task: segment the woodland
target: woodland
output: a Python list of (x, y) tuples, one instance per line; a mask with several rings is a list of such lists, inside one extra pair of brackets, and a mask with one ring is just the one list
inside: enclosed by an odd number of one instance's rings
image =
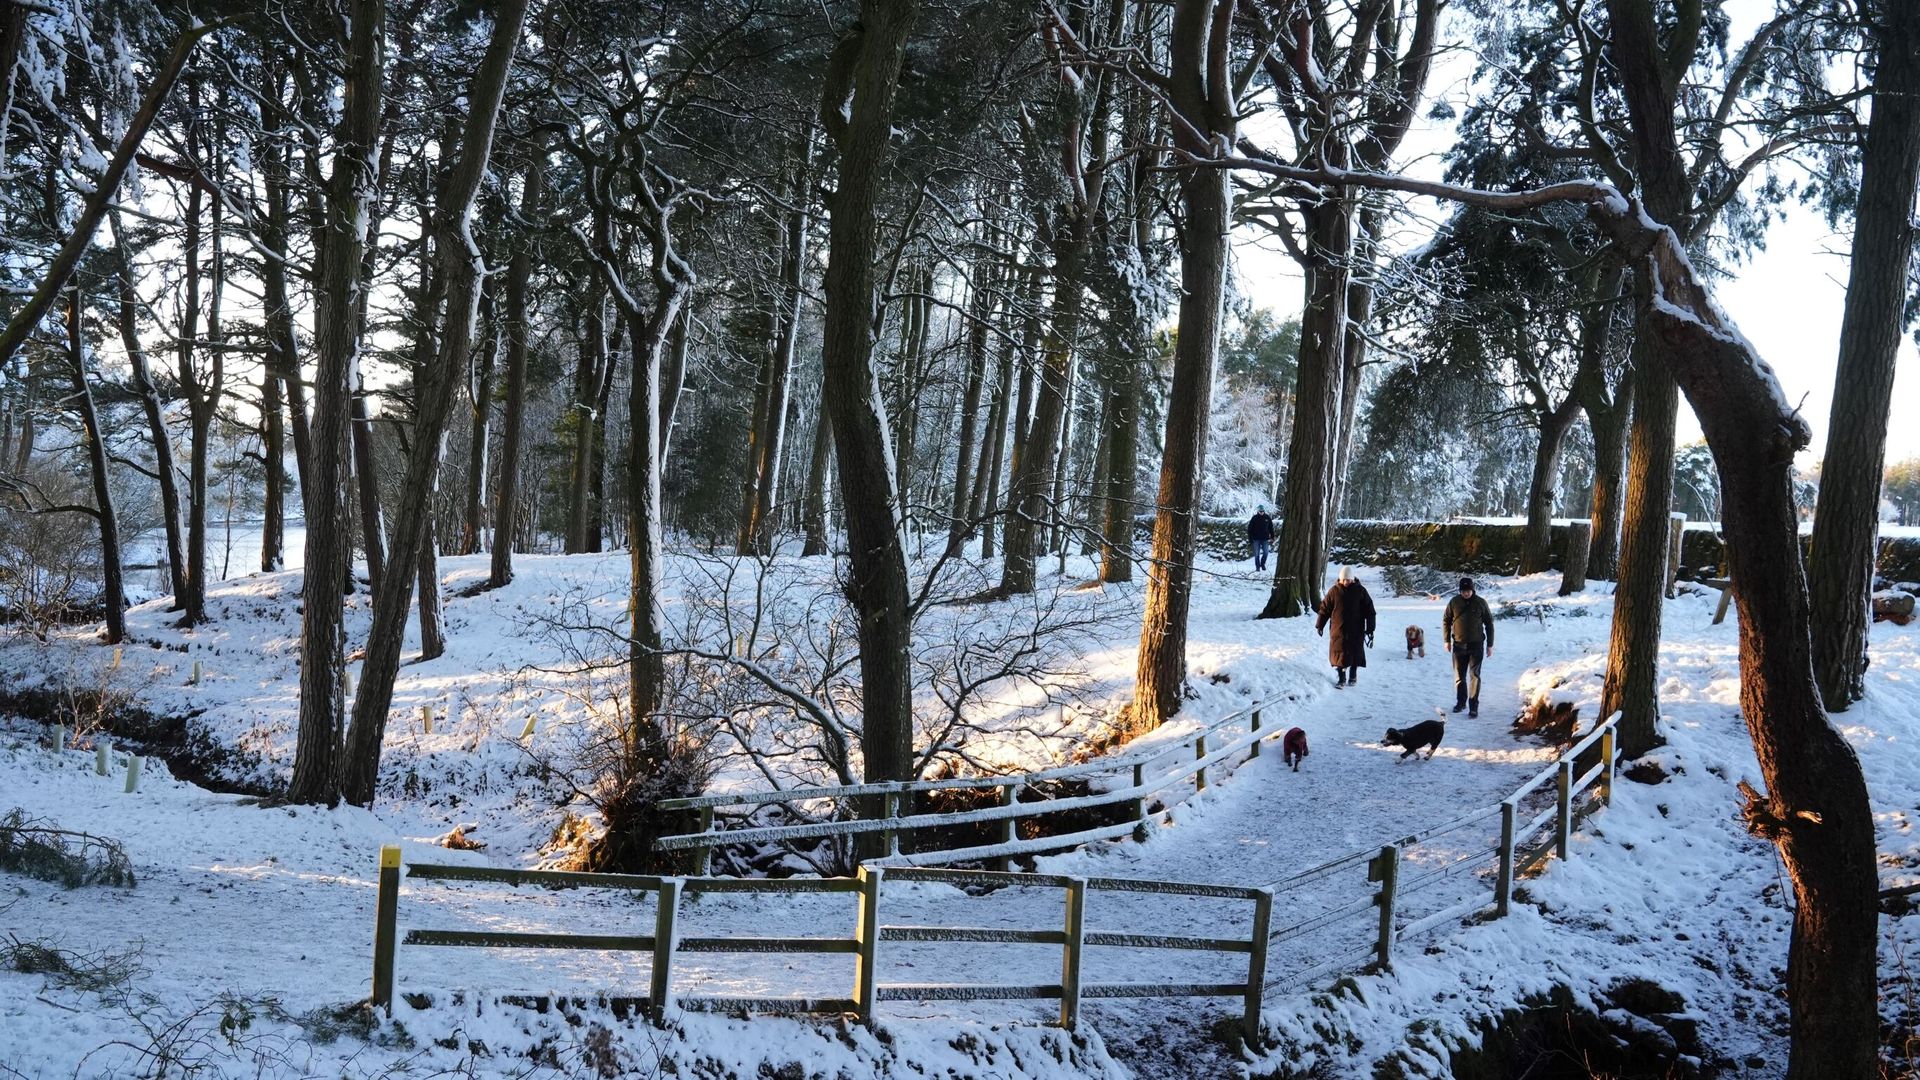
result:
[[(1862, 767), (1833, 720), (1861, 698), (1881, 525), (1920, 524), (1920, 464), (1886, 460), (1897, 355), (1913, 313), (1912, 226), (1920, 168), (1920, 4), (1887, 0), (1071, 0), (0, 0), (0, 604), (12, 630), (83, 622), (119, 644), (129, 603), (166, 595), (186, 630), (218, 622), (208, 590), (229, 574), (300, 566), (298, 749), (280, 796), (287, 804), (373, 804), (399, 669), (447, 647), (439, 558), (486, 554), (494, 590), (529, 556), (625, 551), (630, 569), (603, 869), (642, 869), (656, 800), (699, 793), (706, 777), (682, 721), (702, 707), (694, 660), (755, 680), (797, 712), (820, 704), (748, 655), (677, 638), (662, 595), (669, 552), (831, 559), (848, 616), (847, 782), (916, 779), (939, 749), (916, 743), (917, 623), (932, 606), (1030, 603), (1051, 561), (1091, 554), (1101, 583), (1137, 582), (1145, 595), (1134, 690), (1117, 729), (1148, 733), (1182, 710), (1198, 533), (1207, 518), (1272, 507), (1278, 530), (1263, 620), (1313, 615), (1341, 518), (1440, 520), (1466, 512), (1524, 520), (1520, 575), (1556, 568), (1555, 519), (1591, 522), (1583, 579), (1614, 582), (1605, 699), (1630, 759), (1661, 746), (1661, 626), (1672, 513), (1720, 523), (1740, 626), (1740, 703), (1764, 780), (1736, 812), (1777, 851), (1795, 901), (1792, 952), (1783, 962), (1794, 1078), (1880, 1076), (1876, 838)], [(1824, 447), (1714, 295), (1789, 207), (1814, 207), (1852, 245)], [(1297, 317), (1254, 305), (1233, 245), (1250, 235), (1278, 248), (1298, 271)], [(369, 597), (372, 629), (349, 642), (342, 598)], [(1678, 445), (1683, 400), (1705, 441)]]

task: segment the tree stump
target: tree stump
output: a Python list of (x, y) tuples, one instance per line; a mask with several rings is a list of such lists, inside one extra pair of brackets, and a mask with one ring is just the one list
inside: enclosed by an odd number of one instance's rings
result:
[(1687, 519), (1685, 514), (1676, 512), (1671, 515), (1668, 541), (1665, 596), (1670, 600), (1677, 596), (1677, 582), (1683, 548), (1684, 531)]
[(1585, 586), (1593, 533), (1592, 523), (1588, 521), (1573, 521), (1567, 528), (1567, 545), (1564, 561), (1563, 581), (1558, 594), (1564, 596), (1583, 591)]

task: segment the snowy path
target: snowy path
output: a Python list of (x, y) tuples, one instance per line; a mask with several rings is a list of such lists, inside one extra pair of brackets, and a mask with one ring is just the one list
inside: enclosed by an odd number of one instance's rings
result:
[[(1267, 585), (1249, 574), (1205, 578), (1196, 594), (1190, 658), (1200, 695), (1188, 712), (1202, 722), (1252, 700), (1294, 697), (1267, 722), (1307, 729), (1313, 752), (1297, 775), (1284, 767), (1276, 745), (1182, 805), (1142, 844), (1121, 841), (1038, 861), (1044, 872), (1259, 885), (1491, 805), (1553, 757), (1551, 750), (1512, 738), (1507, 725), (1520, 707), (1516, 681), (1550, 644), (1529, 621), (1502, 621), (1478, 720), (1451, 716), (1446, 742), (1432, 761), (1404, 760), (1377, 742), (1386, 728), (1425, 720), (1451, 699), (1451, 674), (1438, 647), (1411, 663), (1401, 657), (1401, 628), (1416, 621), (1438, 642), (1441, 601), (1391, 598), (1374, 575), (1366, 575), (1380, 610), (1380, 642), (1358, 688), (1336, 691), (1310, 620), (1253, 621)], [(132, 815), (116, 784), (93, 777), (79, 753), (59, 761), (19, 746), (7, 773), (43, 790), (7, 794), (5, 803), (123, 839), (144, 878), (125, 906), (34, 885), (4, 919), (8, 925), (57, 927), (65, 939), (97, 949), (141, 937), (159, 985), (193, 1001), (218, 990), (275, 994), (299, 1008), (364, 996), (370, 955), (373, 857), (391, 828), (360, 811), (257, 810), (162, 777), (147, 785), (145, 814)], [(636, 954), (415, 948), (401, 950), (398, 982), (404, 991), (644, 993), (647, 959)], [(652, 902), (596, 892), (541, 893), (494, 886), (419, 883), (402, 895), (402, 926), (650, 934)], [(853, 978), (851, 957), (682, 954), (674, 972), (678, 994), (847, 996)], [(879, 962), (881, 983), (1058, 982), (1058, 946), (886, 943)], [(1215, 1053), (1206, 1028), (1238, 1013), (1238, 1001), (1088, 1002), (1085, 1013), (1115, 1051), (1144, 1070), (1164, 1053)], [(680, 932), (690, 936), (846, 936), (854, 929), (850, 896), (759, 897), (714, 894), (685, 904)], [(883, 894), (883, 924), (1057, 928), (1064, 904), (1057, 890), (1009, 889), (975, 897), (945, 885), (894, 883)], [(1247, 902), (1099, 892), (1088, 899), (1088, 930), (1246, 936), (1251, 914)], [(1086, 982), (1237, 981), (1245, 971), (1241, 956), (1091, 947), (1082, 976)], [(1268, 970), (1274, 980), (1365, 944), (1371, 912), (1275, 951)], [(1047, 1002), (897, 1002), (882, 1006), (884, 1016), (1050, 1021), (1056, 1006)], [(1365, 895), (1362, 865), (1283, 896), (1274, 907), (1276, 929)], [(1492, 842), (1492, 822), (1420, 849), (1421, 858), (1438, 859)], [(1415, 917), (1487, 885), (1465, 875), (1404, 910)], [(411, 842), (412, 861), (486, 861)]]

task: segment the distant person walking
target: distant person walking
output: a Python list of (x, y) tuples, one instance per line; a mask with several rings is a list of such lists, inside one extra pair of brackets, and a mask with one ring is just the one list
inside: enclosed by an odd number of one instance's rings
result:
[(1369, 593), (1354, 576), (1351, 565), (1343, 568), (1339, 579), (1327, 594), (1320, 608), (1316, 630), (1325, 636), (1329, 625), (1332, 630), (1329, 640), (1329, 659), (1338, 672), (1337, 688), (1356, 684), (1358, 668), (1366, 665), (1365, 649), (1372, 644), (1376, 626), (1376, 612)]
[(1274, 524), (1272, 518), (1261, 505), (1248, 523), (1247, 530), (1256, 570), (1261, 572), (1265, 569), (1274, 534)]
[(1465, 576), (1459, 580), (1459, 594), (1449, 601), (1443, 617), (1443, 640), (1452, 653), (1455, 676), (1456, 703), (1452, 712), (1468, 711), (1469, 718), (1477, 718), (1483, 658), (1493, 655), (1494, 623), (1487, 601), (1477, 595), (1473, 579)]

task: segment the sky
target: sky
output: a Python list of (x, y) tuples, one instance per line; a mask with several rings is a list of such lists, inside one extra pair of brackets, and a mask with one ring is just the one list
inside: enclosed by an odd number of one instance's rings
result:
[[(1788, 401), (1799, 405), (1814, 434), (1801, 463), (1809, 467), (1823, 456), (1831, 404), (1851, 242), (1850, 221), (1836, 234), (1815, 209), (1795, 205), (1768, 231), (1765, 248), (1732, 268), (1732, 276), (1715, 283), (1715, 297), (1780, 378)], [(1275, 242), (1253, 227), (1243, 227), (1235, 233), (1236, 289), (1257, 308), (1269, 308), (1285, 316), (1298, 314), (1302, 303), (1299, 271)], [(1887, 442), (1888, 462), (1920, 456), (1920, 357), (1910, 334), (1902, 339)], [(1441, 168), (1439, 157), (1451, 139), (1451, 125), (1434, 125), (1424, 120), (1408, 137), (1400, 160), (1406, 173), (1438, 179)], [(1436, 65), (1433, 89), (1457, 105), (1466, 99), (1471, 57), (1457, 52)], [(1414, 202), (1409, 216), (1398, 223), (1394, 246), (1407, 250), (1425, 241), (1440, 213), (1432, 202)], [(1734, 41), (1772, 5), (1758, 0), (1738, 0)], [(1701, 439), (1700, 427), (1682, 398), (1679, 437), (1683, 443)], [(1258, 142), (1273, 122), (1259, 116), (1249, 121), (1247, 131)]]

